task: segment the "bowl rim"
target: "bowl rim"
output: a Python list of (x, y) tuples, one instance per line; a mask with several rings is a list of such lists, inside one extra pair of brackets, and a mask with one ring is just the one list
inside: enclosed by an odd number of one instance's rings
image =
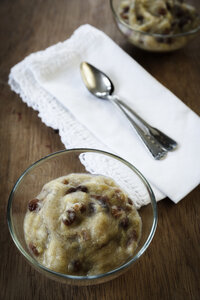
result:
[[(117, 13), (113, 5), (113, 1), (115, 0), (109, 0), (110, 2), (110, 6), (113, 14), (116, 20), (126, 27), (132, 31), (145, 35), (151, 36), (157, 38), (171, 38), (182, 37), (190, 35), (197, 33), (200, 29), (200, 24), (195, 28), (189, 31), (180, 33), (172, 34), (166, 34), (150, 33), (143, 31), (134, 29), (133, 27), (122, 20)], [(198, 15), (198, 18), (200, 22), (200, 15)]]
[[(157, 225), (158, 218), (157, 213), (157, 205), (154, 193), (150, 185), (146, 179), (138, 169), (130, 163), (124, 159), (119, 156), (106, 151), (98, 150), (100, 149), (84, 148), (75, 148), (71, 149), (66, 149), (55, 152), (43, 157), (30, 165), (21, 175), (17, 180), (13, 187), (11, 191), (8, 199), (7, 212), (7, 220), (9, 231), (14, 242), (16, 246), (23, 256), (32, 264), (37, 267), (52, 275), (66, 279), (77, 280), (91, 280), (103, 278), (114, 274), (122, 270), (128, 268), (132, 264), (136, 262), (146, 250), (150, 244), (154, 236)], [(144, 244), (138, 253), (131, 259), (127, 262), (120, 266), (108, 272), (95, 275), (85, 276), (77, 276), (60, 273), (47, 268), (41, 264), (30, 255), (21, 245), (15, 233), (14, 228), (12, 222), (12, 212), (11, 214), (13, 196), (17, 188), (24, 176), (36, 166), (49, 159), (63, 154), (73, 152), (92, 152), (102, 154), (113, 158), (118, 160), (127, 166), (138, 175), (141, 180), (145, 186), (150, 196), (153, 213), (153, 221), (150, 232)]]

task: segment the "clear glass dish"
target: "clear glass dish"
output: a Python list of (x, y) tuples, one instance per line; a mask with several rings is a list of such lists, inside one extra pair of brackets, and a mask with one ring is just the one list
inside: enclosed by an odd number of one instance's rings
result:
[[(150, 33), (142, 31), (136, 30), (122, 19), (119, 14), (119, 7), (122, 0), (110, 0), (110, 6), (115, 20), (118, 27), (121, 32), (127, 39), (131, 43), (135, 46), (141, 49), (154, 52), (168, 52), (180, 49), (190, 42), (194, 37), (196, 37), (200, 30), (200, 16), (198, 15), (197, 27), (189, 31), (175, 34), (164, 34)], [(188, 0), (187, 3), (194, 6), (199, 14), (200, 8), (200, 3), (197, 3), (197, 1)]]
[[(133, 166), (129, 163), (121, 158), (112, 154), (98, 150), (90, 149), (74, 149), (70, 150), (65, 150), (54, 153), (43, 158), (33, 164), (28, 168), (24, 172), (17, 181), (13, 188), (9, 197), (7, 211), (7, 219), (10, 233), (15, 244), (21, 253), (32, 266), (38, 271), (52, 279), (64, 283), (76, 285), (83, 285), (98, 284), (112, 279), (127, 271), (141, 257), (149, 245), (154, 235), (157, 223), (157, 207), (154, 195), (149, 184), (142, 174)], [(25, 242), (23, 226), (24, 219), (27, 209), (27, 205), (29, 200), (34, 198), (41, 190), (44, 184), (58, 177), (70, 174), (71, 173), (88, 173), (99, 174), (111, 177), (123, 188), (127, 185), (131, 198), (141, 202), (145, 199), (149, 200), (150, 204), (141, 208), (139, 211), (142, 221), (142, 235), (137, 249), (134, 255), (130, 260), (119, 267), (107, 273), (94, 276), (74, 276), (58, 273), (51, 270), (38, 263), (36, 259), (31, 254)], [(96, 169), (94, 165), (98, 165)]]

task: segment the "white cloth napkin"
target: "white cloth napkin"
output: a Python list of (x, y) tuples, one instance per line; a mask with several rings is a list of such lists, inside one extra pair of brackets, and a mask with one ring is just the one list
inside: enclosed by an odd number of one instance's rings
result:
[[(12, 90), (20, 94), (22, 100), (39, 112), (39, 116), (46, 125), (59, 130), (62, 141), (67, 148), (88, 147), (106, 150), (117, 154), (130, 162), (138, 168), (152, 185), (157, 201), (167, 196), (176, 203), (180, 200), (199, 184), (200, 180), (200, 118), (174, 95), (157, 81), (105, 34), (97, 29), (89, 25), (83, 25), (75, 31), (72, 37), (63, 42), (50, 47), (45, 50), (30, 55), (11, 69), (9, 81)], [(80, 65), (81, 61), (88, 61), (106, 73), (114, 82), (116, 94), (148, 122), (153, 126), (158, 128), (178, 142), (178, 149), (169, 153), (166, 158), (160, 161), (155, 161), (148, 152), (135, 132), (129, 125), (126, 119), (107, 101), (99, 100), (89, 93), (83, 84), (80, 73)], [(139, 205), (147, 204), (148, 199), (142, 203)]]

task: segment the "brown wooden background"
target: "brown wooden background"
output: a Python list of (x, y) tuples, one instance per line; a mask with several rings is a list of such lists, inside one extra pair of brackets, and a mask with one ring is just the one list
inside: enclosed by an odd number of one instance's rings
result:
[[(89, 23), (104, 31), (156, 78), (180, 98), (186, 104), (200, 115), (200, 36), (184, 49), (170, 54), (153, 54), (140, 51), (129, 45), (117, 30), (113, 21), (108, 1), (104, 0), (7, 0), (0, 0), (0, 135), (0, 268), (0, 299), (105, 299), (109, 300), (114, 299), (200, 299), (200, 250), (199, 246), (200, 236), (199, 226), (200, 220), (200, 188), (198, 187), (194, 190), (177, 205), (166, 199), (158, 204), (159, 220), (157, 231), (152, 243), (146, 253), (133, 269), (111, 282), (93, 287), (72, 287), (54, 282), (44, 277), (34, 270), (27, 264), (14, 245), (9, 234), (6, 221), (6, 209), (8, 196), (14, 183), (25, 168), (38, 159), (50, 153), (64, 148), (57, 133), (42, 124), (35, 111), (25, 105), (18, 96), (11, 91), (7, 83), (9, 69), (27, 55), (35, 51), (40, 50), (69, 37), (78, 26), (85, 23)], [(196, 4), (200, 0), (195, 0)]]

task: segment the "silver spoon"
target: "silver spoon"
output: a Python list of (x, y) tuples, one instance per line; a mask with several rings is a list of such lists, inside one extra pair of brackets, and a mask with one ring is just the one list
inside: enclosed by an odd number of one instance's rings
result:
[[(80, 68), (82, 77), (85, 84), (88, 89), (91, 93), (99, 98), (110, 100), (116, 106), (123, 112), (142, 140), (155, 159), (161, 159), (167, 154), (167, 150), (163, 148), (159, 142), (155, 138), (155, 137), (141, 129), (138, 125), (127, 113), (125, 109), (121, 106), (123, 102), (118, 100), (118, 98), (112, 94), (114, 90), (114, 87), (110, 79), (102, 72), (90, 64), (86, 62), (82, 62)], [(131, 109), (126, 105), (123, 106), (133, 113)]]
[(150, 134), (156, 138), (156, 139), (165, 149), (170, 151), (175, 149), (177, 147), (177, 143), (171, 138), (156, 128), (152, 127), (125, 103), (119, 99), (116, 95), (111, 95), (114, 91), (114, 86), (112, 82), (108, 77), (108, 76), (90, 64), (84, 61), (81, 65), (81, 72), (84, 77), (83, 73), (87, 72), (87, 75), (89, 71), (95, 75), (95, 78), (93, 78), (95, 81), (96, 86), (92, 87), (86, 84), (86, 81), (85, 83), (89, 90), (96, 96), (100, 98), (106, 99), (110, 98), (110, 96), (121, 105), (127, 109), (136, 119), (140, 121)]

